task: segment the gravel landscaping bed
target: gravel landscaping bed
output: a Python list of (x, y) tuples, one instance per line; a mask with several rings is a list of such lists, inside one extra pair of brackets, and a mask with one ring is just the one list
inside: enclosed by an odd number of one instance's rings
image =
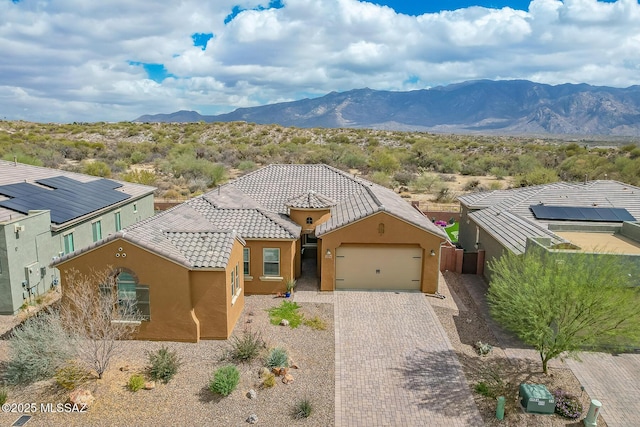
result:
[[(536, 415), (524, 413), (519, 404), (518, 393), (519, 384), (526, 382), (546, 385), (550, 392), (560, 388), (579, 397), (584, 409), (582, 419), (586, 414), (591, 400), (587, 393), (582, 391), (579, 382), (566, 363), (558, 361), (549, 369), (549, 375), (543, 375), (540, 359), (509, 359), (499, 344), (458, 275), (451, 273), (444, 273), (444, 285), (449, 289), (442, 289), (443, 284), (441, 280), (441, 292), (447, 296), (447, 300), (438, 300), (428, 297), (456, 352), (485, 425), (490, 426), (525, 426), (548, 427), (575, 425), (582, 425), (581, 421), (575, 421), (556, 415)], [(505, 384), (506, 407), (504, 421), (496, 420), (496, 400), (482, 395), (474, 391), (474, 387), (479, 381), (495, 384), (497, 378)], [(493, 345), (493, 349), (488, 356), (479, 356), (474, 347), (477, 340)], [(598, 419), (598, 427), (607, 426), (601, 416)]]
[[(326, 322), (327, 330), (316, 330), (302, 325), (295, 329), (270, 324), (266, 309), (279, 305), (283, 301), (270, 296), (246, 296), (244, 311), (234, 331), (234, 335), (241, 335), (245, 327), (260, 333), (267, 344), (267, 348), (279, 346), (287, 349), (290, 358), (300, 369), (290, 369), (295, 381), (287, 386), (277, 377), (276, 385), (268, 390), (260, 388), (259, 370), (263, 365), (264, 355), (250, 363), (237, 365), (242, 375), (238, 387), (227, 397), (215, 396), (207, 388), (214, 369), (230, 362), (223, 359), (230, 346), (229, 341), (202, 341), (198, 343), (169, 343), (142, 341), (127, 341), (102, 380), (92, 379), (86, 386), (97, 400), (87, 413), (35, 413), (28, 426), (129, 426), (133, 425), (148, 426), (218, 425), (231, 426), (248, 425), (246, 420), (252, 414), (258, 415), (258, 425), (281, 426), (333, 426), (335, 405), (333, 304), (300, 303), (300, 311), (307, 319), (317, 316)], [(178, 353), (183, 362), (174, 378), (167, 384), (157, 384), (155, 389), (130, 392), (125, 386), (133, 373), (143, 373), (148, 360), (145, 352), (157, 350), (164, 345)], [(57, 403), (65, 402), (69, 392), (62, 392), (52, 379), (24, 387), (10, 387), (8, 402), (19, 403)], [(294, 404), (303, 398), (309, 398), (314, 408), (309, 419), (295, 420), (292, 415)], [(1, 413), (0, 425), (11, 425), (20, 415)], [(7, 341), (0, 341), (0, 360), (7, 361)], [(257, 392), (256, 399), (249, 399), (246, 395), (251, 388)]]

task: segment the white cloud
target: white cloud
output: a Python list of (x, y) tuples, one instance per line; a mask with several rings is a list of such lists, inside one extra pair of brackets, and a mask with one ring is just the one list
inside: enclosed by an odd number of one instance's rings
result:
[[(0, 2), (0, 118), (46, 121), (94, 121), (129, 120), (146, 113), (170, 112), (182, 109), (198, 109), (203, 115), (224, 112), (238, 108), (363, 87), (391, 90), (408, 90), (480, 78), (520, 78), (554, 84), (567, 82), (619, 86), (640, 85), (640, 6), (636, 0), (605, 3), (594, 0), (532, 0), (528, 11), (475, 7), (413, 17), (395, 13), (392, 9), (354, 0), (286, 0), (282, 9), (266, 9), (269, 0), (229, 1), (134, 2), (129, 0), (82, 1), (78, 0), (55, 1), (24, 0)], [(131, 63), (161, 63), (172, 77), (159, 82), (149, 79), (143, 67)], [(192, 45), (193, 33), (214, 33), (205, 50)], [(244, 10), (225, 26), (224, 21), (237, 3)]]

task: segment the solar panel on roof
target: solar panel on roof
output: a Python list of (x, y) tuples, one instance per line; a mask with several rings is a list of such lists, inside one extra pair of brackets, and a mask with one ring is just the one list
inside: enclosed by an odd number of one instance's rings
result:
[(566, 220), (596, 222), (612, 222), (637, 221), (625, 208), (590, 207), (556, 206), (540, 205), (531, 205), (530, 208), (536, 219), (553, 220)]
[[(102, 179), (84, 183), (62, 176), (35, 181), (40, 184), (52, 188), (51, 190), (25, 183), (13, 184), (0, 187), (0, 193), (12, 198), (0, 202), (1, 206), (26, 214), (31, 210), (50, 210), (52, 223), (60, 224), (77, 218), (127, 199), (132, 196), (114, 189), (123, 185), (107, 179)], [(19, 187), (10, 187), (19, 185)]]

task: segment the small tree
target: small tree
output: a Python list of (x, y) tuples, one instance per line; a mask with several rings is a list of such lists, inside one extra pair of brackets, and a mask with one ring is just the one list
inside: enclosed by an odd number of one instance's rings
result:
[(547, 373), (548, 361), (560, 356), (572, 357), (578, 350), (607, 346), (637, 344), (640, 333), (640, 301), (639, 288), (633, 286), (633, 280), (638, 280), (637, 271), (630, 262), (623, 257), (607, 254), (601, 255), (581, 253), (549, 253), (539, 248), (522, 255), (507, 254), (489, 264), (493, 273), (487, 298), (489, 303), (491, 315), (502, 325), (513, 332), (526, 343), (533, 346), (540, 354), (543, 372)]
[(122, 340), (131, 338), (136, 331), (142, 317), (135, 309), (135, 305), (119, 299), (114, 274), (109, 274), (107, 270), (100, 272), (94, 272), (90, 275), (82, 275), (74, 270), (67, 272), (61, 307), (61, 316), (63, 324), (72, 337), (80, 359), (90, 368), (95, 370), (100, 379), (107, 368), (112, 358), (118, 351)]

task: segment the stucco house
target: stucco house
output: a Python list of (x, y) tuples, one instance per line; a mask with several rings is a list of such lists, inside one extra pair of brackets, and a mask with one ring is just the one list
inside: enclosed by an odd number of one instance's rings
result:
[(142, 322), (138, 335), (140, 339), (195, 341), (202, 339), (224, 339), (230, 335), (243, 307), (245, 294), (269, 294), (285, 291), (286, 281), (300, 276), (303, 257), (317, 264), (320, 290), (354, 289), (406, 290), (436, 293), (438, 284), (440, 245), (447, 241), (446, 234), (419, 211), (391, 190), (323, 164), (311, 165), (270, 165), (257, 170), (55, 261), (63, 273), (63, 294), (65, 285), (64, 272), (72, 268), (86, 273), (92, 268), (110, 268), (118, 279), (118, 292), (133, 294), (134, 287), (148, 320)]
[(565, 253), (576, 251), (625, 257), (629, 262), (630, 268), (636, 267), (640, 270), (640, 211), (640, 188), (612, 180), (598, 180), (581, 183), (562, 182), (523, 188), (473, 193), (460, 197), (461, 213), (458, 243), (464, 248), (465, 257), (477, 255), (477, 272), (490, 279), (490, 272), (486, 265), (493, 259), (498, 258), (508, 251), (520, 255), (533, 248), (541, 248), (552, 254), (558, 251)]
[(106, 179), (59, 170), (0, 160), (0, 314), (15, 314), (24, 303), (30, 303), (59, 283), (59, 271), (49, 266), (52, 260), (101, 239), (153, 214), (153, 187)]

